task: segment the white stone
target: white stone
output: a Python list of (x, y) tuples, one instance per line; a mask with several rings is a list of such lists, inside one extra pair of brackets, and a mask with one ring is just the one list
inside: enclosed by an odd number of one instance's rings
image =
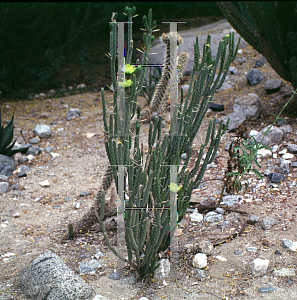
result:
[(20, 213), (19, 212), (15, 212), (14, 214), (13, 212), (13, 217), (15, 218), (19, 218), (20, 217)]
[(32, 155), (30, 153), (28, 156), (27, 154), (27, 158), (29, 162), (29, 163), (34, 159), (36, 158)]
[(57, 158), (55, 157), (61, 156), (57, 153), (51, 152), (50, 153), (52, 157), (53, 158)]
[(73, 206), (75, 209), (79, 209), (81, 205), (79, 202), (75, 202), (74, 204), (73, 202)]
[(162, 258), (158, 263), (159, 263), (159, 267), (154, 271), (154, 278), (157, 279), (163, 279), (168, 277), (170, 273), (170, 264), (169, 259)]
[(215, 256), (215, 258), (221, 261), (226, 261), (228, 260), (224, 257), (217, 255), (219, 256)]
[(201, 253), (197, 253), (194, 258), (193, 261), (193, 267), (201, 269), (206, 267), (207, 265), (207, 258), (206, 254)]
[(17, 254), (10, 252), (8, 253), (7, 253), (1, 256), (4, 258), (5, 257), (17, 256), (15, 255)]
[(86, 88), (86, 85), (82, 83), (82, 84), (77, 85), (77, 89), (81, 89)]
[(277, 153), (280, 155), (285, 155), (287, 153), (287, 149), (284, 149), (280, 151)]
[(49, 187), (50, 185), (48, 180), (45, 180), (39, 183), (41, 185), (39, 186), (45, 187)]
[(255, 130), (251, 130), (249, 134), (251, 136), (255, 136), (260, 133), (258, 132), (260, 131)]
[(295, 276), (296, 274), (295, 275), (295, 270), (293, 269), (282, 268), (278, 270), (274, 270), (272, 274), (275, 276)]
[(254, 259), (251, 266), (251, 270), (253, 275), (256, 276), (264, 275), (266, 272), (268, 268), (269, 260), (268, 260), (257, 258), (258, 259)]
[(294, 155), (290, 153), (287, 153), (283, 155), (282, 158), (285, 159), (293, 159), (294, 157)]
[(265, 159), (272, 157), (272, 152), (270, 150), (263, 148), (259, 150), (258, 149), (257, 156), (257, 157), (261, 157)]
[(273, 153), (277, 152), (277, 151), (279, 147), (278, 145), (273, 145), (272, 149), (271, 147)]
[(202, 222), (204, 217), (203, 214), (201, 214), (196, 211), (195, 211), (191, 214), (190, 215), (191, 221), (194, 222)]

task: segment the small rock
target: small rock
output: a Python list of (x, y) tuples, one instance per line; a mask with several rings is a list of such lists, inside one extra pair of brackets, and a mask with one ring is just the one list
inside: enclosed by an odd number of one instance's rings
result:
[(207, 213), (204, 217), (204, 222), (208, 222), (212, 223), (213, 222), (218, 222), (223, 221), (223, 216), (220, 214), (218, 214), (214, 212), (211, 212)]
[(256, 130), (251, 130), (249, 134), (251, 136), (255, 136), (260, 133)]
[(187, 84), (185, 84), (181, 86), (181, 89), (183, 89), (183, 92), (186, 93), (189, 89), (190, 86)]
[(218, 104), (211, 102), (213, 103), (210, 103), (209, 109), (211, 109), (213, 111), (224, 111), (224, 105), (220, 104)]
[(267, 94), (269, 94), (277, 92), (279, 89), (280, 91), (282, 81), (280, 78), (279, 80), (273, 79), (269, 79), (265, 81), (264, 89), (266, 90)]
[(285, 176), (282, 174), (274, 172), (270, 172), (272, 173), (268, 174), (268, 176), (267, 176), (269, 180), (273, 183), (279, 183), (285, 181)]
[(229, 67), (229, 71), (231, 75), (232, 74), (236, 75), (238, 72), (238, 71), (236, 67)]
[(90, 194), (86, 191), (80, 193), (80, 197), (84, 197), (89, 195)]
[[(264, 146), (268, 146), (273, 143), (274, 144), (279, 143), (282, 139), (284, 134), (282, 130), (277, 127), (273, 126), (271, 128), (270, 127), (270, 125), (269, 125), (264, 128), (263, 128), (259, 134), (255, 136), (255, 140), (258, 142), (259, 142), (262, 140), (262, 143)], [(270, 129), (263, 140), (261, 139), (263, 138), (264, 134), (269, 128)]]
[(291, 125), (283, 125), (278, 128), (280, 129), (285, 133), (289, 133), (293, 132), (293, 129)]
[(288, 144), (287, 147), (288, 152), (292, 153), (293, 154), (297, 154), (297, 145), (295, 144)]
[(262, 157), (264, 159), (266, 159), (272, 157), (272, 152), (270, 150), (263, 148), (261, 149), (259, 149), (257, 153), (257, 158)]
[(159, 266), (154, 272), (154, 278), (160, 280), (160, 279), (164, 279), (168, 277), (170, 273), (170, 264), (169, 259), (165, 258), (163, 258), (158, 262)]
[(241, 113), (242, 112), (233, 112), (222, 118), (220, 118), (224, 120), (224, 125), (228, 124), (227, 123), (228, 118), (229, 119), (228, 130), (230, 132), (235, 132), (239, 125), (243, 123), (246, 119), (246, 115)]
[(56, 91), (53, 89), (52, 89), (47, 93), (50, 94), (54, 94)]
[(234, 253), (236, 255), (242, 255), (242, 252), (240, 251), (235, 250)]
[(64, 201), (67, 202), (71, 201), (72, 199), (69, 197), (65, 197)]
[(92, 260), (90, 261), (85, 263), (81, 263), (79, 267), (79, 272), (82, 273), (94, 274), (96, 273), (96, 269), (100, 268), (103, 266), (96, 260)]
[(27, 159), (29, 163), (36, 158), (31, 154), (29, 155), (27, 155)]
[(17, 174), (19, 178), (24, 177), (25, 177), (28, 175), (26, 174), (30, 172), (30, 168), (28, 166), (24, 165), (20, 167), (17, 169), (18, 174), (17, 172)]
[(221, 214), (223, 215), (225, 211), (224, 210), (223, 208), (217, 207), (215, 210), (216, 213)]
[(73, 206), (75, 209), (79, 209), (81, 205), (79, 202), (75, 202), (74, 204), (73, 202)]
[(77, 85), (77, 89), (82, 89), (86, 88), (86, 86), (83, 82), (82, 84)]
[(262, 221), (262, 229), (264, 230), (268, 230), (270, 229), (277, 224), (277, 221), (274, 219), (270, 217), (264, 217)]
[(249, 84), (253, 86), (254, 85), (256, 85), (260, 83), (263, 79), (264, 78), (261, 71), (256, 69), (252, 69), (251, 72), (250, 70), (246, 76)]
[(114, 280), (119, 280), (121, 278), (121, 274), (119, 272), (116, 272), (109, 274), (109, 279)]
[(55, 157), (61, 156), (57, 153), (51, 152), (50, 153), (52, 157), (53, 158), (57, 158)]
[(187, 156), (186, 152), (185, 154), (184, 152), (181, 156), (181, 159), (186, 160)]
[(46, 125), (45, 125), (40, 124), (36, 126), (33, 131), (34, 135), (37, 135), (39, 138), (46, 139), (50, 137), (51, 137), (50, 127)]
[(100, 251), (99, 251), (93, 256), (97, 259), (98, 259), (102, 257), (105, 257), (104, 253), (103, 253)]
[(274, 270), (272, 274), (275, 276), (283, 276), (281, 277), (288, 276), (295, 276), (296, 274), (295, 275), (295, 270), (293, 269), (282, 268), (278, 270)]
[(255, 68), (261, 67), (264, 63), (262, 61), (258, 60), (257, 62), (256, 60)]
[(30, 139), (29, 142), (31, 144), (38, 144), (40, 140), (38, 137), (34, 137)]
[(16, 168), (16, 165), (13, 159), (13, 158), (10, 157), (5, 155), (0, 154), (0, 175), (11, 176)]
[(291, 163), (291, 167), (297, 168), (297, 161)]
[(19, 212), (15, 212), (15, 214), (14, 212), (12, 216), (15, 218), (19, 218), (20, 217), (20, 213)]
[(222, 86), (217, 90), (215, 91), (218, 92), (224, 91), (233, 87), (231, 86), (233, 85), (227, 84), (229, 83), (224, 82)]
[(281, 255), (282, 253), (277, 249), (276, 248), (275, 254), (277, 255)]
[(207, 254), (207, 255), (212, 253), (213, 249), (213, 245), (210, 241), (206, 240), (203, 240), (198, 242), (198, 250), (205, 254)]
[(239, 195), (227, 195), (222, 198), (221, 205), (226, 205), (228, 207), (232, 206), (239, 201), (241, 196)]
[(52, 150), (53, 149), (49, 146), (47, 146), (43, 149), (47, 152), (51, 152)]
[(276, 290), (276, 288), (274, 287), (261, 287), (259, 289), (258, 287), (258, 291), (261, 293), (263, 293), (272, 292)]
[(191, 221), (194, 222), (202, 222), (203, 220), (203, 215), (197, 212), (197, 209), (195, 209), (192, 214), (190, 214)]
[(37, 155), (41, 153), (41, 149), (37, 146), (34, 146), (30, 147), (26, 153), (26, 155)]
[(207, 276), (205, 270), (199, 269), (196, 268), (195, 270), (196, 272), (195, 277), (203, 279), (207, 278)]
[(257, 248), (252, 246), (248, 247), (246, 249), (247, 252), (257, 252)]
[(269, 241), (268, 240), (264, 238), (262, 241), (262, 244), (265, 246), (269, 246)]
[(194, 258), (193, 261), (193, 267), (195, 268), (202, 269), (206, 267), (207, 265), (207, 258), (206, 254), (201, 253), (197, 253)]
[(3, 194), (9, 191), (9, 186), (8, 182), (0, 182), (0, 194)]
[(294, 252), (297, 250), (297, 242), (293, 242), (292, 240), (284, 238), (283, 240), (282, 238), (282, 246), (287, 249), (289, 249)]
[(245, 57), (237, 59), (238, 60), (240, 64), (246, 63), (247, 61)]
[(76, 108), (73, 108), (69, 110), (66, 114), (66, 119), (67, 121), (71, 120), (75, 118), (79, 118), (81, 114), (81, 113), (80, 109)]
[(49, 187), (50, 185), (48, 180), (45, 180), (39, 183), (41, 185), (39, 186), (45, 187)]
[(0, 175), (0, 181), (8, 182), (9, 178), (8, 176), (4, 175)]
[(268, 267), (269, 261), (270, 260), (259, 259), (261, 258), (257, 258), (255, 259), (254, 259), (251, 266), (251, 270), (253, 275), (256, 276), (264, 275), (266, 272)]

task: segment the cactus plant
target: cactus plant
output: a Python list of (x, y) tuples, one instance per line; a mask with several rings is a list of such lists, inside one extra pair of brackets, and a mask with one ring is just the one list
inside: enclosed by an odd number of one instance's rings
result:
[[(190, 171), (187, 167), (191, 156), (193, 141), (199, 129), (216, 90), (221, 87), (226, 77), (230, 63), (234, 60), (238, 49), (239, 43), (234, 48), (234, 33), (230, 33), (220, 41), (216, 59), (211, 60), (211, 36), (209, 35), (201, 56), (199, 51), (198, 37), (194, 46), (195, 52), (195, 64), (192, 72), (189, 91), (184, 99), (182, 90), (177, 109), (177, 134), (172, 134), (170, 130), (164, 133), (161, 128), (161, 117), (156, 117), (154, 121), (150, 123), (148, 138), (148, 149), (146, 154), (140, 142), (140, 120), (141, 112), (136, 100), (142, 85), (144, 72), (143, 68), (136, 74), (130, 74), (131, 86), (125, 87), (125, 125), (120, 134), (118, 130), (119, 110), (116, 102), (119, 87), (116, 88), (114, 95), (114, 108), (108, 120), (104, 91), (101, 89), (104, 128), (105, 132), (105, 146), (118, 194), (120, 186), (117, 166), (125, 166), (124, 195), (125, 223), (125, 239), (128, 257), (124, 257), (110, 243), (103, 222), (105, 211), (105, 192), (103, 188), (99, 190), (95, 204), (95, 213), (101, 226), (107, 245), (119, 259), (126, 262), (135, 268), (142, 277), (151, 272), (156, 268), (157, 255), (161, 248), (168, 246), (168, 240), (170, 232), (170, 195), (172, 191), (177, 192), (177, 202), (178, 222), (183, 218), (187, 210), (193, 189), (199, 186), (207, 166), (214, 160), (221, 138), (226, 130), (222, 120), (217, 127), (216, 119), (210, 121), (204, 142), (200, 148), (199, 154), (194, 166)], [(145, 51), (142, 64), (146, 64), (148, 51), (152, 44), (153, 39), (152, 34), (154, 26), (151, 9), (148, 16), (143, 18), (146, 32), (144, 34), (144, 47)], [(116, 22), (111, 27), (111, 68), (114, 87), (116, 87), (116, 49), (117, 45), (115, 41), (116, 31)], [(135, 111), (137, 116), (135, 129), (134, 144), (129, 130)], [(177, 166), (177, 184), (172, 183), (170, 177), (170, 166)], [(187, 160), (181, 165), (181, 155), (187, 151)], [(131, 56), (128, 55), (127, 64), (131, 64)], [(129, 26), (128, 33), (132, 38), (132, 31)], [(128, 19), (132, 16), (126, 8)], [(107, 186), (109, 182), (104, 182), (102, 186)], [(201, 159), (206, 152), (205, 160)]]
[(297, 88), (297, 24), (296, 20), (297, 14), (297, 5), (295, 1), (237, 1), (239, 2), (224, 1), (216, 3), (228, 21), (237, 32), (255, 49), (260, 53), (265, 56), (267, 60), (275, 71), (284, 79), (292, 83), (295, 89)]

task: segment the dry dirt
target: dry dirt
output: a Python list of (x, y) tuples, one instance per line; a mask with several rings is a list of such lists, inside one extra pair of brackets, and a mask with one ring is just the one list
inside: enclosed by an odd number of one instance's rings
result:
[[(286, 176), (286, 181), (270, 189), (266, 177), (261, 188), (253, 192), (253, 187), (258, 181), (254, 176), (248, 175), (251, 180), (248, 192), (242, 192), (244, 199), (252, 199), (251, 203), (245, 201), (231, 208), (258, 215), (261, 221), (264, 216), (271, 216), (278, 220), (278, 224), (270, 230), (263, 230), (260, 225), (247, 225), (242, 234), (217, 246), (209, 257), (207, 271), (208, 278), (201, 281), (193, 275), (192, 259), (194, 253), (181, 254), (178, 275), (173, 279), (168, 279), (165, 286), (155, 281), (149, 283), (110, 280), (108, 276), (117, 267), (117, 258), (106, 248), (102, 233), (95, 229), (74, 240), (59, 244), (57, 239), (62, 229), (66, 228), (69, 222), (75, 223), (92, 205), (101, 182), (101, 177), (108, 165), (103, 142), (101, 99), (99, 93), (86, 93), (80, 95), (43, 100), (19, 101), (2, 104), (2, 120), (8, 120), (14, 111), (15, 117), (15, 136), (22, 141), (19, 131), (23, 129), (23, 135), (28, 139), (33, 136), (32, 131), (37, 124), (58, 123), (51, 126), (53, 137), (41, 141), (38, 146), (43, 148), (49, 145), (59, 156), (53, 159), (49, 153), (43, 152), (34, 159), (31, 163), (27, 163), (31, 170), (27, 177), (18, 179), (15, 174), (12, 178), (18, 181), (21, 190), (9, 192), (0, 196), (0, 210), (1, 224), (8, 220), (7, 226), (0, 227), (0, 254), (15, 253), (8, 260), (1, 258), (0, 265), (0, 300), (23, 299), (17, 286), (18, 272), (45, 250), (50, 249), (62, 258), (72, 270), (76, 270), (81, 262), (92, 259), (93, 255), (99, 250), (105, 254), (105, 258), (99, 259), (103, 266), (96, 275), (82, 277), (94, 288), (94, 294), (100, 294), (111, 299), (137, 299), (144, 295), (149, 299), (280, 299), (297, 299), (296, 277), (289, 278), (273, 277), (272, 269), (296, 267), (296, 254), (281, 247), (282, 238), (296, 239), (296, 170), (290, 168), (290, 174)], [(259, 129), (271, 123), (273, 119), (272, 113), (278, 112), (292, 90), (291, 84), (284, 82), (281, 91), (267, 96), (264, 90), (264, 80), (255, 87), (248, 86), (244, 74), (251, 69), (260, 55), (248, 45), (238, 57), (246, 57), (248, 63), (241, 65), (236, 60), (232, 65), (238, 68), (239, 74), (232, 88), (216, 94), (212, 102), (225, 104), (225, 114), (231, 111), (234, 100), (238, 95), (247, 92), (258, 93), (263, 105), (261, 118), (255, 121), (246, 123), (248, 129)], [(216, 159), (218, 167), (209, 169), (206, 173), (204, 179), (222, 178), (228, 155), (223, 146), (234, 134), (227, 133), (223, 140)], [(203, 199), (212, 196), (218, 199), (222, 181), (208, 181), (193, 193), (193, 201), (199, 202)], [(268, 271), (264, 276), (254, 278), (251, 273), (250, 264), (254, 258), (270, 259)], [(200, 227), (192, 224), (184, 230), (180, 240), (186, 241), (194, 237), (200, 239)], [(194, 143), (194, 149), (198, 150), (198, 145), (204, 136), (209, 118), (223, 114), (211, 112), (207, 117)], [(76, 107), (82, 110), (82, 118), (66, 121), (66, 111)], [(265, 78), (280, 78), (266, 63), (261, 69)], [(289, 142), (297, 143), (296, 134), (285, 134), (281, 147)], [(274, 286), (278, 289), (271, 293), (262, 294), (257, 291), (260, 286)], [(290, 118), (286, 122), (292, 125), (295, 133), (297, 128), (296, 119)], [(246, 252), (246, 246), (254, 246), (258, 249), (256, 253)], [(51, 185), (45, 189), (38, 183), (47, 179)], [(144, 125), (141, 130), (143, 139), (147, 134), (149, 125)], [(81, 209), (73, 209), (73, 202), (81, 203)], [(45, 112), (49, 113), (47, 119), (40, 119), (40, 115)], [(88, 191), (88, 196), (80, 197), (80, 192)], [(15, 212), (21, 213), (18, 218), (12, 217)], [(242, 255), (234, 255), (235, 250), (241, 251)], [(224, 258), (225, 262), (214, 257), (218, 255)], [(96, 133), (90, 139), (86, 133)], [(127, 270), (126, 277), (135, 274)], [(71, 201), (65, 202), (65, 197), (71, 197)], [(278, 248), (282, 255), (274, 254)], [(106, 97), (111, 97), (111, 92), (106, 92)], [(266, 169), (264, 161), (261, 173)], [(207, 234), (203, 233), (203, 239), (207, 239)], [(288, 186), (295, 181), (295, 187)], [(273, 162), (278, 166), (278, 158)]]

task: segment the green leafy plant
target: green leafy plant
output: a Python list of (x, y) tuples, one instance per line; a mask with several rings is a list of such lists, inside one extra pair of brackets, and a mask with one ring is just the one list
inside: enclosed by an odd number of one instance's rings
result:
[[(122, 95), (116, 82), (116, 73), (117, 28), (115, 20), (111, 22), (110, 43), (111, 74), (114, 88), (113, 109), (108, 116), (106, 108), (104, 89), (101, 89), (104, 128), (105, 132), (105, 146), (110, 165), (110, 176), (104, 181), (95, 201), (95, 214), (99, 221), (107, 245), (119, 259), (131, 265), (142, 276), (152, 273), (157, 266), (158, 252), (162, 249), (166, 249), (169, 245), (169, 235), (173, 234), (170, 224), (170, 214), (172, 193), (177, 193), (176, 209), (178, 214), (177, 222), (181, 221), (184, 216), (189, 205), (193, 189), (198, 187), (204, 175), (206, 168), (214, 159), (222, 136), (228, 128), (223, 126), (223, 119), (217, 127), (216, 119), (210, 120), (206, 135), (193, 168), (189, 170), (188, 166), (193, 149), (192, 145), (216, 90), (221, 87), (225, 79), (231, 62), (235, 59), (239, 45), (234, 46), (234, 33), (231, 33), (220, 41), (216, 58), (211, 59), (211, 35), (207, 39), (207, 45), (204, 45), (202, 55), (200, 54), (197, 36), (194, 48), (194, 65), (191, 77), (189, 91), (184, 100), (183, 91), (176, 108), (172, 108), (176, 114), (177, 133), (174, 130), (173, 121), (164, 133), (161, 126), (162, 118), (157, 116), (149, 125), (148, 148), (146, 152), (140, 141), (140, 120), (141, 110), (137, 103), (137, 97), (140, 93), (143, 86), (145, 68), (141, 67), (138, 72), (126, 72), (128, 83), (126, 84), (124, 98), (125, 114), (121, 111), (117, 102), (117, 96)], [(127, 250), (127, 258), (122, 255), (111, 245), (103, 222), (105, 214), (105, 189), (109, 186), (112, 176), (116, 185), (118, 195), (125, 198), (120, 206), (125, 212), (125, 239)], [(152, 18), (151, 9), (148, 15), (143, 17), (144, 27), (144, 55), (141, 65), (146, 65), (149, 51), (153, 43), (154, 39), (152, 34), (156, 25)], [(135, 13), (135, 8), (126, 8), (125, 12), (128, 17), (128, 40), (132, 41), (132, 18)], [(126, 64), (131, 65), (133, 41), (128, 46)], [(135, 129), (134, 144), (130, 129), (132, 120), (136, 112), (137, 117)], [(172, 182), (171, 175), (171, 167), (176, 169), (176, 183)], [(181, 157), (186, 151), (187, 157), (183, 165)], [(172, 39), (176, 40), (177, 36), (173, 35)], [(204, 153), (206, 154), (203, 162), (202, 158)], [(122, 183), (124, 187), (124, 194), (122, 190)]]
[(16, 138), (13, 142), (13, 124), (14, 114), (12, 117), (10, 121), (6, 127), (4, 128), (2, 124), (1, 115), (1, 108), (0, 111), (0, 154), (5, 155), (10, 157), (19, 152), (23, 153), (27, 153), (28, 148), (11, 149), (15, 146)]
[(248, 136), (245, 126), (242, 123), (237, 130), (235, 142), (234, 140), (230, 145), (229, 150), (229, 158), (224, 178), (224, 183), (223, 185), (219, 202), (220, 203), (222, 199), (223, 192), (231, 193), (235, 191), (241, 191), (243, 182), (245, 186), (245, 190), (249, 189), (248, 188), (248, 180), (243, 177), (251, 171), (260, 179), (263, 179), (262, 174), (254, 167), (262, 168), (258, 162), (258, 157), (263, 155), (258, 153), (260, 149), (265, 149), (272, 150), (267, 146), (261, 145), (264, 138), (275, 124), (278, 120), (283, 119), (280, 117), (286, 107), (297, 93), (297, 88), (290, 98), (282, 108), (278, 115), (275, 115), (275, 120), (267, 129), (264, 133), (260, 141), (258, 143), (253, 136), (251, 137)]

